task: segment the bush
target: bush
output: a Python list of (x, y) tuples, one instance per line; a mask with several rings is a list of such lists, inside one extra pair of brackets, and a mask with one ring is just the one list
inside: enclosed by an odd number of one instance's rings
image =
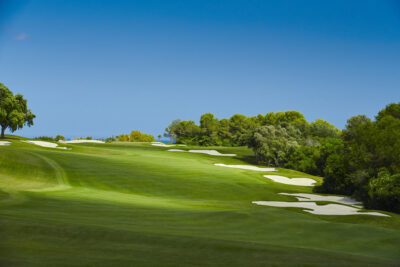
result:
[(369, 207), (391, 211), (400, 213), (400, 174), (392, 175), (385, 169), (380, 172), (376, 178), (372, 178), (369, 182), (368, 187), (368, 193), (369, 199), (366, 203), (368, 208)]
[(58, 141), (62, 140), (65, 141), (66, 140), (64, 136), (60, 135), (57, 135), (55, 139)]
[(141, 133), (140, 131), (136, 130), (134, 131), (133, 131), (129, 134), (124, 134), (120, 135), (117, 137), (118, 141), (127, 142), (151, 142), (155, 141), (155, 137), (149, 134)]
[(57, 141), (56, 138), (51, 137), (47, 136), (38, 136), (40, 137), (35, 137), (34, 140), (38, 140), (43, 141), (53, 142)]
[(289, 155), (295, 151), (299, 147), (297, 140), (300, 134), (298, 130), (290, 125), (286, 128), (279, 126), (274, 126), (270, 125), (266, 126), (257, 127), (252, 135), (248, 141), (248, 146), (253, 149), (256, 159), (259, 163), (264, 163), (268, 166), (275, 166), (279, 167), (284, 165), (287, 161)]

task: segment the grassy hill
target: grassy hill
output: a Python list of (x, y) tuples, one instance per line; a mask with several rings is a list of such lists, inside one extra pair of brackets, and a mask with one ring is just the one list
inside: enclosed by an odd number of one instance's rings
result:
[[(400, 215), (388, 213), (392, 217), (379, 217), (364, 215), (340, 216), (313, 215), (296, 208), (277, 208), (253, 205), (252, 201), (261, 200), (294, 201), (291, 197), (276, 194), (282, 192), (312, 192), (312, 188), (275, 183), (263, 177), (263, 172), (217, 167), (213, 163), (240, 164), (252, 161), (252, 152), (246, 148), (217, 148), (220, 153), (237, 153), (237, 157), (222, 157), (190, 153), (166, 152), (167, 148), (152, 146), (146, 143), (82, 144), (66, 145), (72, 150), (62, 150), (41, 147), (21, 142), (21, 138), (9, 136), (6, 140), (13, 143), (9, 146), (0, 146), (0, 266), (72, 266), (76, 265), (93, 266), (188, 266), (211, 265), (246, 266), (292, 265), (297, 266), (395, 266), (400, 264)], [(311, 177), (321, 182), (320, 178), (289, 170), (279, 169), (275, 174), (291, 177)]]

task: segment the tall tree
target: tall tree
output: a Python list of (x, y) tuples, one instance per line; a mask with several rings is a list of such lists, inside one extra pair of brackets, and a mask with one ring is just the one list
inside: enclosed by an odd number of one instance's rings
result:
[(27, 106), (27, 100), (23, 98), (21, 94), (14, 95), (4, 84), (0, 83), (0, 118), (1, 134), (1, 138), (4, 138), (6, 129), (8, 129), (12, 132), (22, 128), (26, 125), (30, 127), (33, 125), (33, 119), (36, 117)]
[(214, 117), (215, 116), (211, 113), (208, 113), (201, 115), (200, 122), (200, 127), (202, 136), (201, 137), (201, 143), (204, 145), (216, 145), (218, 136), (218, 129), (219, 123), (218, 119)]
[(173, 143), (176, 138), (177, 135), (176, 134), (177, 127), (178, 125), (181, 121), (180, 119), (177, 119), (171, 122), (171, 123), (165, 130), (164, 136), (170, 138), (171, 143)]

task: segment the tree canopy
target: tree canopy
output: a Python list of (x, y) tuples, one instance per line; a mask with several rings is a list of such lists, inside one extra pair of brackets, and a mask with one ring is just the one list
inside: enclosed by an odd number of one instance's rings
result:
[(257, 127), (271, 125), (275, 127), (280, 126), (286, 128), (290, 125), (298, 129), (303, 137), (312, 135), (316, 137), (335, 136), (339, 135), (340, 131), (326, 121), (318, 120), (310, 124), (299, 111), (286, 111), (276, 113), (270, 112), (265, 115), (260, 114), (256, 116), (247, 117), (241, 114), (235, 114), (228, 118), (218, 119), (213, 113), (206, 113), (200, 116), (199, 126), (192, 120), (187, 121), (175, 120), (165, 129), (165, 136), (174, 139), (179, 143), (198, 145), (205, 145), (242, 146), (247, 145), (252, 134)]
[(351, 195), (363, 201), (366, 207), (400, 212), (400, 107), (400, 103), (393, 103), (388, 105), (377, 114), (376, 120), (372, 120), (364, 115), (355, 116), (349, 119), (342, 135), (342, 145), (341, 149), (332, 154), (331, 160), (326, 162), (326, 168), (324, 180), (322, 186), (318, 187), (316, 191), (330, 193), (338, 193)]
[(1, 134), (1, 138), (5, 138), (5, 132), (8, 128), (12, 132), (22, 128), (26, 125), (30, 127), (33, 125), (33, 119), (36, 117), (27, 106), (27, 100), (23, 98), (21, 94), (14, 95), (4, 84), (0, 83), (0, 118)]
[(324, 177), (322, 185), (315, 187), (315, 192), (343, 194), (352, 196), (363, 201), (365, 207), (400, 212), (400, 103), (391, 103), (381, 110), (373, 120), (363, 115), (354, 116), (348, 120), (345, 128), (342, 132), (325, 120), (319, 119), (309, 123), (301, 113), (296, 111), (291, 111), (262, 114), (250, 117), (236, 113), (230, 118), (218, 119), (211, 113), (202, 114), (199, 126), (193, 121), (184, 121), (176, 120), (166, 129), (168, 135), (175, 136), (178, 143), (201, 145), (247, 146), (253, 149), (256, 161), (269, 166), (285, 167)]

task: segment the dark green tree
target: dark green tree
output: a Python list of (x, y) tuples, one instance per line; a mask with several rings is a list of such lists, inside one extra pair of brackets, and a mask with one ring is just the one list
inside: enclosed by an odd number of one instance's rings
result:
[(172, 121), (170, 125), (165, 129), (164, 137), (166, 137), (170, 138), (171, 143), (173, 143), (177, 137), (176, 132), (177, 127), (181, 120), (179, 119), (175, 119), (177, 120)]
[(6, 129), (8, 129), (12, 132), (22, 128), (26, 125), (30, 127), (33, 125), (33, 119), (36, 117), (27, 106), (27, 100), (23, 98), (21, 94), (14, 95), (6, 86), (0, 83), (0, 118), (1, 134), (1, 138), (4, 138)]

